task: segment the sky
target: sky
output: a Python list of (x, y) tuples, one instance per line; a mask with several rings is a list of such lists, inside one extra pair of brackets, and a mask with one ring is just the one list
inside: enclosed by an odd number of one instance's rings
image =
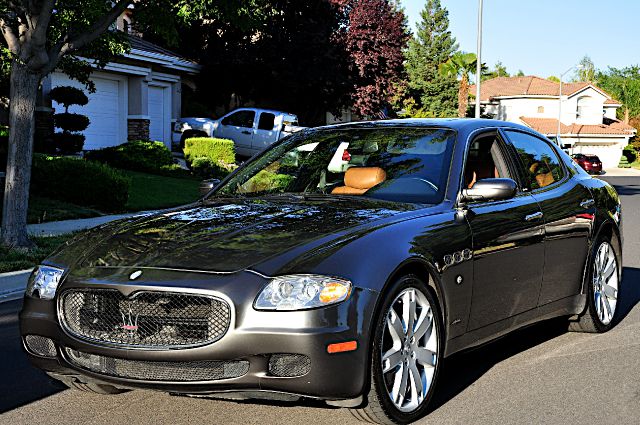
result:
[[(545, 78), (552, 75), (558, 76), (577, 63), (587, 54), (598, 69), (605, 69), (610, 66), (617, 68), (640, 64), (640, 33), (637, 22), (640, 17), (640, 0), (484, 0), (482, 61), (492, 69), (497, 61), (501, 61), (512, 75), (521, 70), (527, 75), (536, 75)], [(476, 44), (478, 0), (441, 0), (442, 5), (449, 11), (450, 29), (457, 40), (461, 50), (476, 53)], [(420, 20), (420, 13), (426, 0), (401, 0), (411, 27), (415, 32), (415, 23)], [(565, 75), (565, 80), (573, 76), (573, 71)]]

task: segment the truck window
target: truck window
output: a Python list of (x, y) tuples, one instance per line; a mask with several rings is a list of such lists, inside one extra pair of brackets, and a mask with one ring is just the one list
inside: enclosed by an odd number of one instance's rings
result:
[(275, 115), (271, 113), (266, 112), (262, 112), (259, 119), (258, 128), (259, 130), (263, 130), (272, 131), (274, 128), (275, 119)]
[(255, 111), (243, 110), (242, 111), (238, 111), (226, 117), (222, 121), (222, 125), (227, 125), (239, 127), (249, 128), (253, 128), (253, 125), (255, 117)]

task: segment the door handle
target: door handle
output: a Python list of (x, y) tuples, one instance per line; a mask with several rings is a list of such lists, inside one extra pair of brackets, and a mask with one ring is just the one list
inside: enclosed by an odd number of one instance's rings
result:
[(543, 213), (541, 212), (537, 212), (535, 213), (530, 214), (526, 216), (525, 217), (525, 221), (529, 221), (527, 222), (538, 220), (543, 218)]
[(595, 204), (595, 200), (593, 199), (586, 199), (581, 202), (580, 205), (582, 208), (587, 209), (594, 205)]
[(247, 135), (249, 135), (252, 133), (249, 131), (245, 130), (240, 133)]

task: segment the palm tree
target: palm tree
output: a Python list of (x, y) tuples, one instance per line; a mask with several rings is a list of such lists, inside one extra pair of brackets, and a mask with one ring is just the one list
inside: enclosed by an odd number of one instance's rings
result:
[(476, 69), (477, 58), (474, 53), (470, 53), (456, 52), (451, 56), (447, 62), (440, 65), (439, 70), (440, 74), (447, 77), (460, 78), (458, 94), (458, 117), (465, 117), (467, 109), (468, 103), (469, 75)]

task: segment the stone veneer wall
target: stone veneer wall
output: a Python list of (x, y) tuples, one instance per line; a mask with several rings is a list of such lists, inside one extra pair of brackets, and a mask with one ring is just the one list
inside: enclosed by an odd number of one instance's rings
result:
[(128, 140), (149, 140), (149, 133), (150, 119), (128, 119)]

